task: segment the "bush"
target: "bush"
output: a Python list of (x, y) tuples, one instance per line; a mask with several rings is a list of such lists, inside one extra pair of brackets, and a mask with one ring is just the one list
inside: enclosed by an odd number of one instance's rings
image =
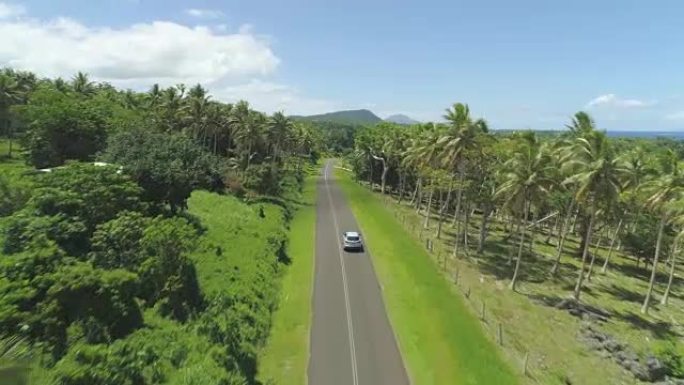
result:
[(150, 219), (142, 216), (142, 214), (135, 212), (123, 212), (116, 218), (98, 226), (91, 239), (91, 250), (89, 254), (89, 258), (95, 266), (108, 269), (119, 268), (127, 268), (136, 271), (140, 266), (145, 258), (142, 248), (141, 241), (144, 232), (150, 223)]
[(111, 108), (101, 100), (96, 101), (86, 98), (74, 93), (67, 94), (53, 89), (44, 88), (33, 93), (28, 104), (17, 108), (17, 112), (22, 120), (29, 125), (23, 139), (23, 145), (28, 155), (27, 160), (30, 164), (38, 168), (52, 167), (62, 165), (67, 159), (85, 161), (92, 160), (96, 153), (104, 149), (107, 135), (107, 121), (111, 114)]
[(186, 254), (196, 248), (198, 239), (197, 231), (182, 218), (175, 218), (167, 219), (159, 217), (151, 221), (149, 225), (143, 232), (141, 243), (142, 248), (148, 257), (139, 268), (142, 285), (142, 295), (151, 304), (158, 304), (162, 314), (169, 315), (178, 320), (184, 321), (202, 306), (202, 298), (194, 265), (190, 262)]
[(22, 184), (16, 183), (10, 180), (4, 176), (0, 174), (0, 217), (8, 216), (22, 208), (28, 200), (30, 196), (28, 187)]
[(172, 212), (186, 207), (186, 202), (193, 190), (201, 188), (213, 191), (219, 191), (223, 189), (222, 174), (222, 166), (218, 159), (185, 135), (172, 135), (139, 130), (131, 130), (117, 133), (110, 138), (107, 151), (103, 156), (103, 160), (122, 165), (125, 172), (133, 177), (145, 191), (144, 197), (148, 201), (170, 205)]
[(114, 218), (122, 211), (133, 211), (140, 210), (144, 207), (140, 201), (141, 189), (126, 176), (117, 174), (116, 169), (112, 167), (101, 167), (86, 165), (73, 165), (62, 169), (56, 170), (37, 179), (32, 197), (23, 209), (11, 218), (4, 233), (5, 237), (4, 252), (9, 253), (22, 251), (34, 244), (45, 244), (46, 240), (54, 241), (71, 255), (84, 256), (89, 250), (89, 237), (98, 225)]
[(668, 375), (677, 378), (684, 378), (684, 358), (677, 349), (675, 342), (668, 341), (664, 346), (660, 347), (656, 354), (663, 364), (667, 369)]
[(270, 165), (264, 164), (259, 165), (252, 165), (246, 170), (243, 183), (246, 188), (254, 191), (260, 194), (273, 195), (278, 195), (281, 191), (281, 183), (282, 175), (279, 169)]

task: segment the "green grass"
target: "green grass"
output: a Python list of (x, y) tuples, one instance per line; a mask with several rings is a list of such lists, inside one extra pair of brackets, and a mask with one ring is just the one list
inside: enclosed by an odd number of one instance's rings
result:
[[(221, 291), (232, 285), (229, 281), (248, 281), (259, 278), (259, 271), (263, 266), (254, 262), (259, 259), (269, 259), (277, 252), (276, 246), (270, 241), (277, 238), (276, 234), (284, 231), (285, 225), (284, 210), (277, 205), (264, 203), (253, 205), (246, 204), (234, 196), (217, 194), (204, 191), (194, 191), (188, 202), (188, 212), (199, 218), (206, 231), (203, 237), (203, 244), (199, 252), (193, 253), (192, 258), (195, 264), (201, 289), (208, 296)], [(260, 218), (258, 214), (259, 206), (264, 209), (264, 218)]]
[(362, 230), (367, 245), (373, 257), (373, 261), (383, 292), (386, 307), (411, 379), (413, 384), (519, 384), (519, 377), (495, 346), (494, 342), (486, 336), (477, 318), (473, 316), (461, 297), (456, 294), (417, 240), (408, 235), (392, 215), (370, 191), (352, 181), (348, 174), (339, 170), (336, 174)]
[[(429, 255), (434, 265), (439, 266), (452, 287), (460, 293), (471, 292), (465, 302), (471, 314), (479, 315), (482, 303), (486, 304), (487, 322), (484, 326), (489, 335), (495, 335), (497, 323), (503, 324), (503, 352), (517, 370), (524, 355), (529, 354), (528, 375), (522, 378), (523, 384), (566, 384), (566, 379), (575, 384), (597, 385), (641, 384), (612, 360), (602, 357), (577, 338), (581, 329), (581, 320), (564, 311), (555, 309), (553, 305), (570, 295), (577, 276), (580, 260), (576, 256), (580, 240), (571, 235), (566, 242), (560, 273), (556, 278), (549, 277), (549, 272), (555, 256), (555, 244), (544, 243), (546, 235), (538, 231), (535, 235), (534, 253), (524, 252), (516, 293), (508, 289), (513, 266), (507, 263), (508, 255), (517, 253), (517, 242), (513, 239), (506, 239), (503, 223), (493, 220), (484, 254), (478, 255), (475, 250), (479, 234), (480, 217), (474, 214), (469, 229), (471, 246), (469, 252), (455, 259), (451, 257), (454, 233), (450, 223), (452, 218), (447, 218), (442, 239), (434, 239), (437, 223), (435, 212), (428, 230), (421, 230), (425, 216), (406, 204), (398, 205), (394, 199), (388, 198), (385, 210), (389, 211), (391, 220), (402, 225), (413, 239), (419, 239), (422, 248), (427, 237), (434, 241), (434, 253)], [(662, 346), (674, 344), (680, 355), (684, 356), (683, 336), (684, 300), (680, 277), (675, 284), (669, 307), (655, 303), (648, 316), (638, 313), (651, 273), (642, 267), (636, 269), (633, 259), (614, 251), (607, 275), (599, 272), (608, 248), (604, 239), (591, 282), (585, 282), (582, 303), (601, 309), (610, 315), (608, 322), (598, 325), (601, 330), (626, 343), (642, 357), (658, 351)], [(655, 294), (657, 301), (666, 283), (665, 268), (662, 263)], [(355, 186), (378, 200), (383, 199), (379, 193), (372, 193), (365, 187)], [(453, 278), (458, 270), (458, 288), (453, 283)], [(679, 263), (678, 276), (684, 276), (684, 269)]]
[(278, 309), (274, 315), (271, 333), (267, 344), (260, 356), (259, 369), (259, 379), (264, 383), (274, 383), (288, 385), (297, 385), (306, 384), (306, 374), (309, 355), (309, 333), (311, 321), (311, 298), (312, 290), (316, 211), (315, 207), (317, 174), (310, 174), (306, 179), (300, 203), (290, 224), (287, 254), (292, 260), (283, 277)]

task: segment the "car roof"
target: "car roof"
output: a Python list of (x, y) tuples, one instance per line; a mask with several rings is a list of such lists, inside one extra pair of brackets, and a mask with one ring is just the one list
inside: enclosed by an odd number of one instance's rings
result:
[(356, 232), (345, 232), (345, 235), (348, 236), (357, 236), (358, 238), (359, 234)]

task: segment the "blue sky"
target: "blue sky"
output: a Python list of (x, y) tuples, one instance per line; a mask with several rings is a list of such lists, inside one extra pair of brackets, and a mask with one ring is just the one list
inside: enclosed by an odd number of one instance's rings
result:
[(485, 117), (496, 128), (562, 128), (574, 112), (585, 109), (593, 115), (601, 128), (613, 130), (684, 130), (684, 2), (671, 0), (649, 2), (628, 0), (574, 1), (523, 0), (473, 1), (260, 1), (60, 0), (26, 0), (0, 3), (0, 64), (28, 68), (46, 75), (67, 77), (80, 68), (96, 78), (134, 89), (147, 89), (154, 81), (165, 85), (203, 81), (218, 99), (233, 100), (246, 97), (256, 108), (308, 114), (348, 108), (368, 108), (382, 116), (402, 112), (420, 120), (439, 119), (444, 109), (456, 101), (467, 102), (476, 115)]

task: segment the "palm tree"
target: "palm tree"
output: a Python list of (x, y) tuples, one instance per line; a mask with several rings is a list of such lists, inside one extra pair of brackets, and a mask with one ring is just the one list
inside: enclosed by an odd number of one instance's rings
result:
[(148, 102), (148, 107), (152, 107), (153, 108), (157, 106), (162, 96), (162, 91), (159, 85), (158, 84), (154, 84), (146, 94)]
[(94, 83), (89, 80), (89, 76), (84, 73), (79, 71), (72, 79), (71, 84), (73, 91), (77, 93), (81, 94), (85, 96), (90, 96), (94, 94), (96, 90)]
[(567, 162), (567, 168), (576, 171), (562, 183), (576, 185), (575, 200), (584, 210), (584, 214), (589, 216), (588, 224), (584, 235), (581, 266), (573, 296), (575, 300), (579, 300), (585, 273), (588, 252), (591, 242), (596, 213), (599, 203), (609, 205), (617, 199), (621, 186), (621, 170), (619, 161), (614, 155), (605, 133), (596, 131), (587, 132), (586, 137), (579, 137), (575, 139), (572, 148), (573, 158)]
[[(554, 158), (560, 172), (558, 175), (560, 177), (572, 175), (578, 171), (568, 164), (569, 160), (575, 157), (576, 143), (576, 139), (591, 137), (596, 130), (595, 122), (586, 112), (580, 111), (574, 115), (570, 124), (565, 126), (568, 130), (567, 134), (563, 135), (554, 145), (556, 149)], [(572, 198), (566, 211), (566, 216), (562, 223), (559, 235), (559, 240), (556, 252), (556, 257), (551, 270), (551, 275), (556, 275), (558, 271), (567, 235), (570, 230), (575, 225), (570, 226), (572, 217), (577, 215), (576, 206), (577, 204), (575, 191), (578, 187), (566, 181), (560, 185), (573, 192)]]
[[(648, 155), (642, 147), (638, 147), (627, 154), (624, 158), (624, 163), (623, 167), (625, 171), (624, 186), (628, 194), (627, 198), (634, 204), (637, 200), (641, 185), (651, 177), (653, 176), (655, 170), (649, 167), (647, 161)], [(634, 205), (638, 207), (635, 213), (631, 223), (627, 228), (634, 230), (641, 212), (642, 205)], [(675, 156), (671, 151), (669, 157)]]
[[(445, 149), (443, 155), (445, 166), (451, 170), (456, 167), (458, 171), (458, 189), (456, 201), (456, 207), (454, 219), (454, 224), (457, 222), (460, 215), (466, 170), (466, 154), (478, 147), (478, 137), (480, 134), (488, 131), (487, 123), (481, 119), (473, 121), (471, 117), (469, 108), (466, 104), (456, 103), (449, 109), (447, 109), (444, 118), (448, 121), (449, 127), (445, 135), (441, 137), (438, 143)], [(458, 246), (460, 242), (460, 231), (457, 231), (454, 249), (454, 256), (458, 251)]]
[(263, 116), (259, 113), (250, 109), (248, 103), (244, 101), (240, 101), (235, 106), (230, 121), (230, 125), (234, 128), (235, 138), (242, 151), (245, 156), (244, 169), (245, 173), (249, 167), (252, 159), (256, 154), (254, 151), (258, 143), (261, 139), (262, 131)]
[(656, 276), (664, 229), (667, 223), (674, 217), (678, 210), (677, 203), (684, 195), (684, 176), (679, 170), (679, 165), (676, 157), (668, 157), (670, 162), (663, 169), (670, 172), (644, 185), (645, 190), (649, 193), (649, 197), (646, 202), (646, 206), (659, 216), (658, 232), (650, 281), (641, 311), (643, 314), (648, 312)]
[(186, 105), (184, 110), (185, 114), (184, 119), (187, 123), (187, 127), (193, 137), (200, 140), (200, 143), (205, 144), (208, 132), (207, 131), (209, 123), (208, 118), (208, 111), (210, 104), (209, 97), (205, 96), (199, 96), (201, 93), (195, 93), (194, 96), (189, 96), (186, 101)]
[(552, 170), (547, 147), (539, 143), (536, 136), (533, 132), (527, 132), (519, 138), (518, 148), (514, 155), (503, 165), (506, 171), (503, 184), (499, 188), (496, 195), (505, 198), (504, 205), (522, 211), (523, 215), (523, 221), (520, 227), (520, 236), (516, 262), (510, 288), (515, 290), (519, 271), (530, 210), (533, 203), (540, 200), (547, 194), (552, 181), (547, 177)]
[(59, 92), (65, 93), (69, 91), (69, 85), (67, 81), (60, 77), (57, 78), (56, 77), (52, 83), (56, 90), (61, 91)]
[(281, 152), (286, 142), (292, 133), (294, 126), (293, 121), (281, 112), (276, 112), (268, 119), (266, 136), (272, 148), (272, 155), (275, 163), (280, 165), (281, 159)]

